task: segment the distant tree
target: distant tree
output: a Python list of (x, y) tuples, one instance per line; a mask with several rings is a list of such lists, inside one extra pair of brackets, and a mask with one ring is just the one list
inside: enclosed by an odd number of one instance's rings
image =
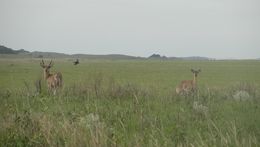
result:
[(26, 49), (21, 49), (14, 52), (19, 53), (29, 53), (31, 52), (24, 50)]
[(153, 54), (148, 58), (159, 58), (162, 57), (158, 54)]

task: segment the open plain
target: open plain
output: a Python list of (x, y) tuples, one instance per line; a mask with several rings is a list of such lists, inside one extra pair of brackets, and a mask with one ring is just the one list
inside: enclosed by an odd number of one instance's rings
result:
[[(110, 146), (212, 146), (260, 146), (260, 140), (260, 61), (254, 60), (194, 61), (170, 60), (93, 60), (81, 59), (78, 65), (73, 65), (71, 59), (53, 59), (54, 64), (50, 71), (52, 73), (61, 72), (63, 77), (63, 87), (54, 95), (47, 90), (47, 86), (40, 63), (41, 59), (31, 58), (18, 59), (2, 58), (0, 64), (0, 146)], [(191, 68), (201, 69), (197, 82), (198, 92), (188, 95), (177, 95), (175, 91), (176, 86), (183, 80), (192, 80)], [(45, 59), (47, 63), (51, 59)]]

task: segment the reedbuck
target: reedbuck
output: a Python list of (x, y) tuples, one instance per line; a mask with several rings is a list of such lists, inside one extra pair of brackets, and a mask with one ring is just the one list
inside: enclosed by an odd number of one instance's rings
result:
[(40, 64), (41, 68), (42, 67), (44, 71), (44, 77), (47, 82), (48, 88), (48, 90), (54, 92), (52, 93), (56, 94), (56, 90), (60, 87), (62, 86), (62, 74), (60, 72), (52, 74), (50, 74), (50, 69), (53, 65), (52, 59), (51, 62), (50, 61), (49, 65), (45, 65), (44, 61), (42, 60)]
[(188, 94), (195, 91), (197, 87), (197, 77), (200, 71), (201, 72), (200, 68), (199, 70), (197, 70), (191, 69), (191, 71), (193, 74), (193, 80), (185, 80), (180, 83), (176, 88), (176, 93), (179, 94)]

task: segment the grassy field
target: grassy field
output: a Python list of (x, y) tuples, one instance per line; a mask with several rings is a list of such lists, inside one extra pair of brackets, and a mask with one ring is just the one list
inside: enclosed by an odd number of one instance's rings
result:
[[(47, 93), (46, 82), (42, 82), (43, 90), (40, 94), (36, 92), (35, 81), (42, 79), (42, 70), (37, 59), (0, 59), (0, 146), (120, 146), (220, 146), (260, 146), (260, 65), (260, 61), (171, 61), (149, 60), (82, 60), (78, 66), (73, 66), (70, 59), (63, 59), (55, 60), (51, 72), (60, 71), (63, 75), (64, 85), (57, 95)], [(175, 88), (181, 80), (192, 79), (190, 68), (199, 68), (203, 71), (198, 76), (198, 93), (188, 96), (179, 96), (175, 94)]]

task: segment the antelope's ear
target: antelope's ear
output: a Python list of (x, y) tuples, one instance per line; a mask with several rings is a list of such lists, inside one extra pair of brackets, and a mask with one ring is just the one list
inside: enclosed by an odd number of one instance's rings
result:
[(190, 69), (192, 70), (190, 71), (194, 73), (195, 72), (194, 69)]

